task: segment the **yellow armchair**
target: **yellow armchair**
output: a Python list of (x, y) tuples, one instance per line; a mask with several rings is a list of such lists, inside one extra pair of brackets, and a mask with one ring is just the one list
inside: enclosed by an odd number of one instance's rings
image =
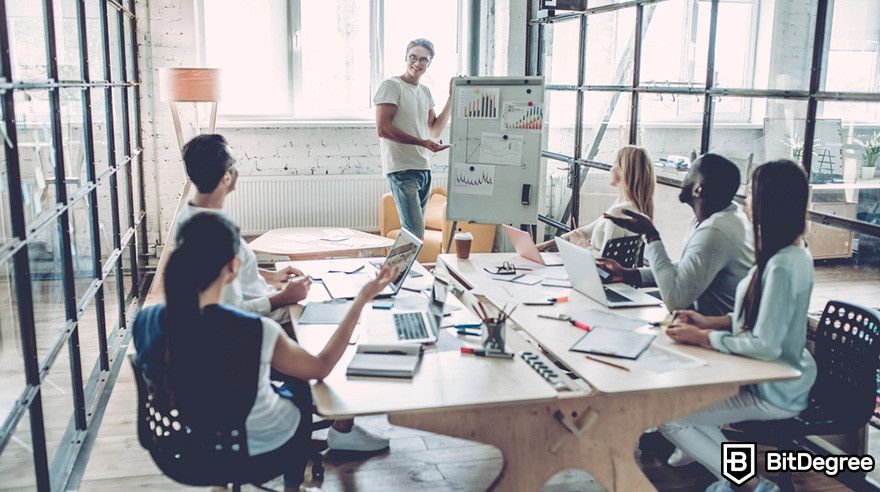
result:
[[(446, 188), (432, 188), (425, 212), (425, 231), (424, 244), (418, 258), (419, 263), (434, 263), (448, 241), (451, 232), (452, 222), (445, 220), (446, 213), (447, 193)], [(382, 196), (380, 204), (380, 233), (383, 237), (396, 238), (401, 227), (397, 208), (391, 193), (387, 193)], [(471, 232), (474, 237), (471, 252), (491, 252), (494, 241), (496, 225), (490, 224), (470, 224), (459, 221), (458, 230)], [(453, 242), (451, 253), (455, 251), (455, 246)]]

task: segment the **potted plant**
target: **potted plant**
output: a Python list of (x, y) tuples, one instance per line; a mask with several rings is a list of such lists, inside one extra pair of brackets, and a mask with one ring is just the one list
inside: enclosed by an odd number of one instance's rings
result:
[(880, 132), (874, 132), (870, 138), (861, 139), (855, 138), (854, 141), (863, 148), (861, 155), (862, 161), (862, 179), (865, 180), (873, 179), (878, 159), (880, 156)]

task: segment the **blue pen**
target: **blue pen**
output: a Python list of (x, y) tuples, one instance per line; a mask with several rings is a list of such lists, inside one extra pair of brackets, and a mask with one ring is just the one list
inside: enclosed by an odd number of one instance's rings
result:
[(468, 330), (461, 328), (457, 329), (457, 335), (474, 336), (481, 336), (481, 333)]

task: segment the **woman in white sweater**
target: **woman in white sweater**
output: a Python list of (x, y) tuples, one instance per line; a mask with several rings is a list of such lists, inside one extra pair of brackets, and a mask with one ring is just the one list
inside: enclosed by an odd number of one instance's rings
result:
[[(611, 177), (610, 185), (619, 188), (619, 198), (605, 213), (614, 216), (622, 216), (624, 209), (634, 210), (653, 218), (653, 200), (655, 179), (652, 162), (644, 148), (629, 145), (620, 149), (610, 171)], [(561, 236), (568, 241), (589, 249), (600, 256), (607, 241), (632, 235), (629, 231), (616, 225), (610, 220), (601, 216), (594, 221)], [(550, 240), (538, 245), (540, 251), (549, 251), (556, 247), (554, 241)]]

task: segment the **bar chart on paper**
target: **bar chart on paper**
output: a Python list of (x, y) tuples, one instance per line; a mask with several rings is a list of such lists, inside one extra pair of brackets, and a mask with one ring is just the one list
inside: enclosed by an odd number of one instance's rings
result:
[(490, 119), (497, 118), (499, 114), (499, 102), (500, 90), (496, 89), (477, 88), (461, 91), (459, 105), (462, 117), (470, 119)]
[(505, 103), (503, 108), (502, 117), (502, 129), (508, 129), (542, 130), (543, 126), (543, 105), (539, 104), (527, 103), (521, 103)]

